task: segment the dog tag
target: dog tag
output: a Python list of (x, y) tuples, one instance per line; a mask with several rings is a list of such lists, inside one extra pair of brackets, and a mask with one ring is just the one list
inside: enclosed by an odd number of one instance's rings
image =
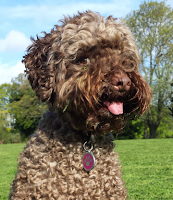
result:
[(86, 171), (89, 171), (93, 169), (95, 165), (95, 159), (94, 155), (90, 152), (93, 148), (93, 145), (90, 146), (92, 147), (88, 150), (85, 149), (85, 145), (88, 143), (86, 141), (83, 145), (83, 147), (86, 152), (84, 156), (83, 157), (83, 166)]

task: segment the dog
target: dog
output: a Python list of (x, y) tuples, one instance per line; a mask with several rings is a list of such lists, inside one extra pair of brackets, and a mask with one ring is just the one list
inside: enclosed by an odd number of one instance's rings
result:
[(32, 136), (20, 155), (18, 163), (18, 171), (15, 178), (12, 183), (9, 199), (14, 200), (35, 200), (39, 199), (50, 200), (105, 200), (107, 199), (112, 200), (116, 199), (121, 200), (127, 199), (127, 190), (123, 181), (120, 163), (118, 159), (118, 154), (113, 151), (114, 146), (112, 133), (116, 134), (120, 133), (128, 121), (143, 114), (149, 106), (151, 98), (151, 90), (149, 86), (139, 73), (140, 58), (138, 52), (133, 36), (129, 29), (124, 23), (110, 16), (105, 19), (99, 13), (95, 13), (91, 11), (87, 11), (70, 17), (65, 17), (61, 21), (62, 25), (56, 25), (49, 34), (45, 32), (43, 37), (32, 38), (32, 45), (28, 48), (23, 60), (26, 68), (25, 72), (32, 87), (36, 94), (42, 102), (47, 102), (49, 106), (49, 111), (43, 115), (37, 130)]

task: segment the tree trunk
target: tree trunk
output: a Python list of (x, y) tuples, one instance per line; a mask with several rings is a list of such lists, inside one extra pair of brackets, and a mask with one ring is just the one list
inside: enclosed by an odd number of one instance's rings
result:
[(157, 125), (151, 123), (149, 127), (150, 131), (150, 139), (156, 138), (156, 131), (158, 127)]
[(148, 139), (148, 135), (147, 124), (145, 122), (144, 127), (144, 139)]

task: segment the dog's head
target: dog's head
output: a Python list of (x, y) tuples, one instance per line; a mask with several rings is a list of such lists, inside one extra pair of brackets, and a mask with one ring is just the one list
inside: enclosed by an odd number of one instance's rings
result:
[(129, 29), (122, 23), (109, 16), (106, 20), (98, 14), (89, 11), (84, 13), (80, 13), (72, 18), (65, 18), (62, 22), (61, 26), (57, 26), (48, 34), (44, 32), (44, 37), (37, 37), (37, 40), (32, 39), (33, 43), (28, 49), (27, 55), (25, 55), (23, 61), (26, 67), (26, 72), (31, 85), (42, 102), (47, 102), (55, 108), (64, 118), (68, 119), (74, 129), (86, 131), (93, 131), (101, 134), (114, 130), (119, 131), (124, 127), (125, 123), (130, 117), (134, 117), (143, 113), (148, 108), (151, 96), (151, 90), (146, 82), (139, 73), (139, 66), (140, 60), (133, 36)]

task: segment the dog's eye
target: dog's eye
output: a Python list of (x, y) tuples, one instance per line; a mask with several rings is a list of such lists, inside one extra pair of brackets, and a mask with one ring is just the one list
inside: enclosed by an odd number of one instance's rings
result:
[(79, 62), (82, 64), (87, 64), (87, 58), (83, 59)]
[(90, 62), (90, 60), (88, 58), (84, 58), (79, 60), (75, 63), (80, 64), (89, 64)]

